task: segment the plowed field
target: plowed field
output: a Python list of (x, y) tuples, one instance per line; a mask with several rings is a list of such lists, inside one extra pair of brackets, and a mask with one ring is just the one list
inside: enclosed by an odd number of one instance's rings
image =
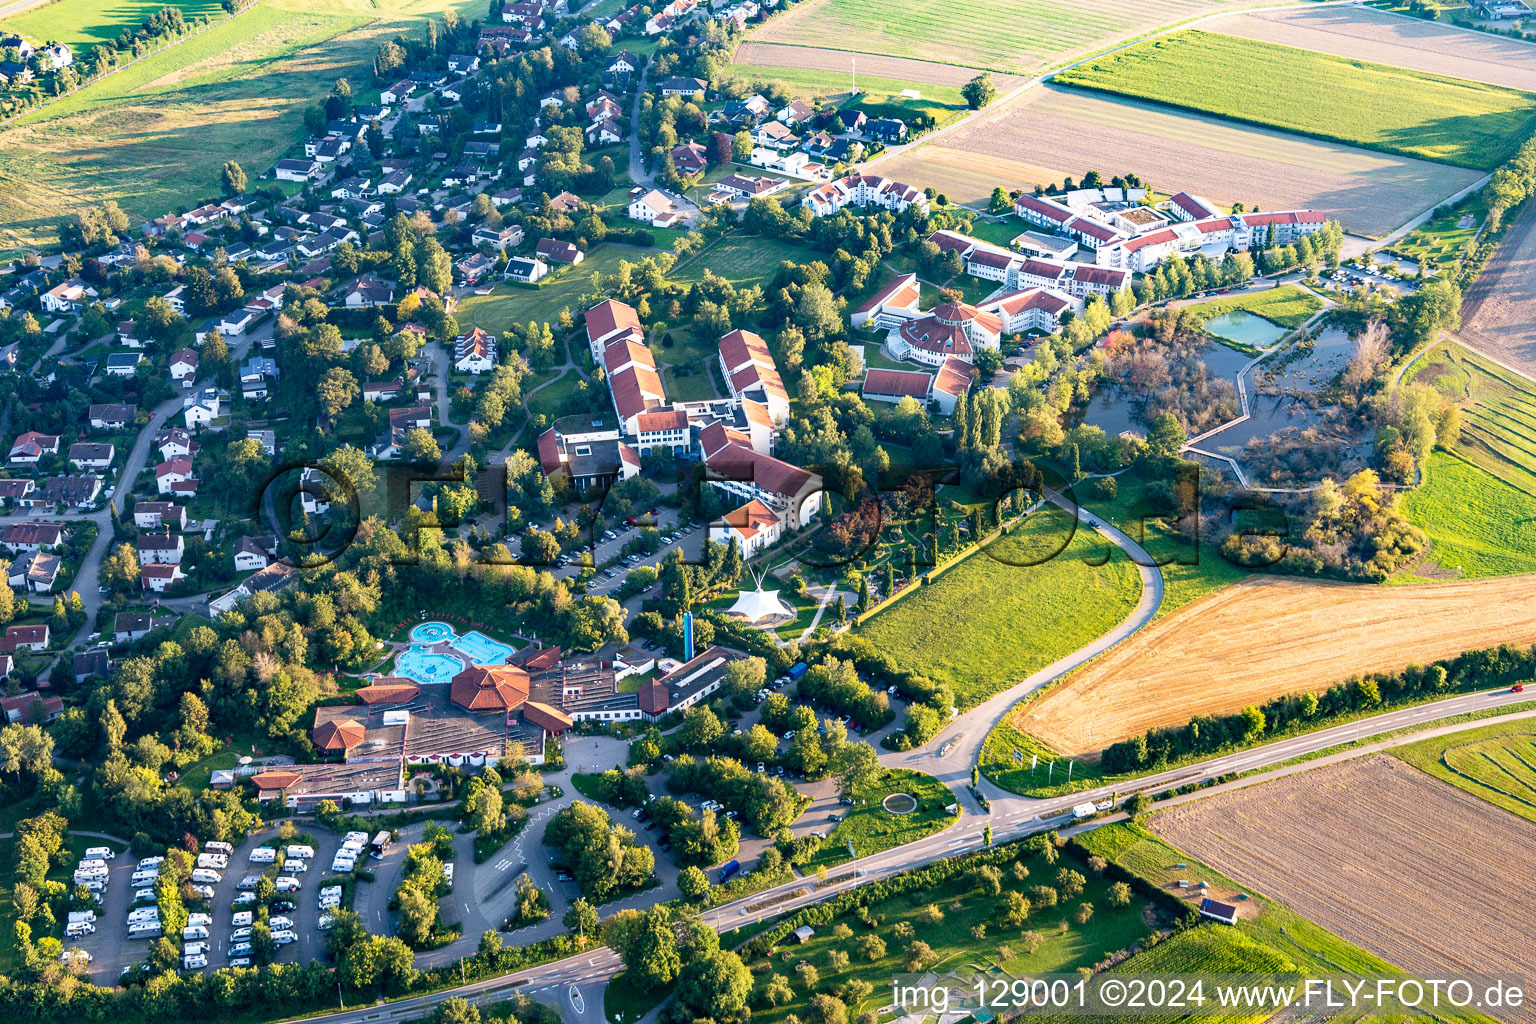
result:
[[(1485, 803), (1388, 756), (1377, 754), (1175, 807), (1152, 818), (1152, 830), (1175, 846), (1239, 883), (1247, 885), (1401, 968), (1423, 977), (1526, 972), (1536, 933), (1536, 915), (1528, 912), (1536, 897), (1536, 825)], [(1536, 1021), (1536, 1013), (1526, 1008), (1493, 1014), (1511, 1021)]]

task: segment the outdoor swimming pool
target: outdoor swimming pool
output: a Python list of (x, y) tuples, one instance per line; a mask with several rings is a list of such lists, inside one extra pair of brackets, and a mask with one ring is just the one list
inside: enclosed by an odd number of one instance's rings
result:
[(465, 669), (465, 665), (458, 659), (449, 655), (432, 652), (421, 646), (414, 645), (397, 655), (395, 666), (396, 673), (423, 685), (444, 684), (450, 682), (454, 676)]
[[(512, 646), (495, 640), (478, 631), (473, 630), (458, 636), (448, 624), (440, 621), (429, 621), (418, 624), (410, 631), (410, 639), (417, 644), (429, 646), (446, 643), (465, 656), (473, 665), (491, 665), (505, 663), (517, 650)], [(431, 656), (457, 661), (445, 655), (431, 655), (427, 652)]]
[(515, 652), (515, 647), (497, 641), (477, 631), (471, 631), (450, 641), (453, 647), (470, 658), (474, 665), (488, 665), (505, 663)]

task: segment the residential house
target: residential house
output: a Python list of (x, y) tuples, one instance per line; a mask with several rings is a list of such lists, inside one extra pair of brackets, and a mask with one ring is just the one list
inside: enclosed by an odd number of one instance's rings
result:
[(571, 242), (549, 238), (543, 238), (536, 244), (536, 253), (539, 258), (549, 263), (579, 264), (584, 258), (584, 253)]
[(477, 284), (483, 277), (494, 269), (497, 261), (493, 257), (480, 253), (475, 253), (457, 261), (454, 265), (455, 271), (463, 282), (470, 285)]
[(480, 328), (476, 327), (469, 332), (459, 335), (455, 342), (454, 364), (456, 371), (477, 375), (495, 368), (497, 360), (497, 343), (494, 336)]
[(243, 336), (255, 319), (255, 315), (249, 311), (244, 309), (234, 311), (223, 317), (219, 325), (219, 331), (225, 338), (237, 338)]
[(11, 563), (8, 572), (9, 586), (35, 593), (45, 594), (51, 591), (62, 571), (63, 561), (61, 556), (33, 550)]
[(166, 532), (157, 533), (145, 533), (140, 535), (137, 541), (138, 557), (141, 565), (152, 564), (178, 564), (182, 561), (185, 551), (183, 534)]
[(174, 615), (163, 615), (157, 616), (147, 613), (122, 612), (115, 615), (113, 629), (113, 643), (119, 645), (130, 643), (142, 639), (157, 630), (174, 628), (178, 617)]
[(223, 414), (223, 401), (226, 396), (211, 385), (185, 398), (183, 411), (186, 427), (191, 430), (207, 426)]
[(627, 210), (629, 218), (663, 228), (676, 226), (682, 218), (682, 214), (673, 201), (666, 193), (654, 188), (646, 191), (632, 200)]
[(276, 554), (277, 544), (275, 537), (267, 536), (248, 537), (241, 537), (234, 545), (233, 554), (234, 567), (237, 572), (252, 571), (262, 569), (269, 565)]
[(75, 469), (104, 470), (110, 468), (115, 454), (115, 446), (109, 443), (98, 443), (80, 442), (70, 446), (67, 456), (67, 460), (70, 466)]
[(140, 531), (153, 530), (168, 530), (173, 527), (178, 531), (185, 530), (188, 522), (185, 508), (172, 502), (148, 501), (136, 501), (133, 512), (135, 525)]
[(697, 78), (677, 76), (670, 76), (659, 83), (657, 87), (663, 97), (672, 96), (691, 97), (697, 93), (707, 92), (708, 84), (705, 80)]
[(110, 376), (131, 377), (135, 375), (139, 364), (145, 361), (143, 357), (136, 353), (131, 352), (127, 353), (113, 353), (108, 355), (105, 364), (105, 373)]
[(177, 564), (146, 564), (141, 566), (141, 586), (144, 590), (160, 594), (185, 579), (185, 575)]
[(361, 308), (387, 305), (394, 301), (394, 283), (382, 278), (375, 274), (370, 273), (358, 276), (344, 291), (344, 305), (349, 308)]
[(169, 369), (169, 375), (172, 381), (183, 387), (190, 387), (194, 384), (199, 363), (199, 356), (193, 349), (183, 348), (172, 354)]
[(509, 261), (504, 275), (506, 279), (523, 283), (535, 283), (549, 273), (549, 266), (539, 259), (528, 257), (515, 257)]
[(512, 224), (495, 227), (483, 224), (476, 228), (470, 239), (475, 246), (488, 245), (500, 251), (518, 247), (523, 241), (524, 233), (520, 225)]
[(709, 164), (705, 147), (694, 141), (689, 141), (673, 148), (671, 152), (674, 166), (679, 175), (685, 176), (704, 172)]
[(178, 493), (178, 485), (193, 480), (193, 464), (187, 459), (173, 459), (158, 464), (154, 470), (157, 487), (157, 492), (162, 495)]
[(274, 176), (278, 181), (305, 182), (312, 181), (319, 177), (322, 165), (319, 161), (312, 159), (304, 159), (288, 158), (277, 161), (274, 171)]
[(67, 541), (68, 535), (61, 524), (32, 521), (9, 524), (0, 533), (0, 544), (14, 553), (23, 553), (35, 551), (46, 551), (57, 548)]
[(15, 466), (34, 466), (45, 456), (58, 454), (60, 445), (60, 437), (56, 435), (46, 435), (32, 430), (18, 435), (10, 450), (8, 462)]
[(185, 429), (173, 427), (160, 431), (152, 441), (162, 460), (191, 457), (200, 446)]
[(77, 278), (62, 283), (52, 288), (43, 294), (40, 301), (43, 311), (54, 313), (78, 312), (85, 306), (87, 298), (95, 298), (96, 292)]

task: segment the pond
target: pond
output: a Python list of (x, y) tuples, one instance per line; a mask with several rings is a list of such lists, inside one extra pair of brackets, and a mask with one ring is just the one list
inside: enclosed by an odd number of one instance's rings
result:
[(1346, 367), (1354, 350), (1353, 340), (1345, 329), (1329, 326), (1318, 334), (1310, 349), (1282, 363), (1265, 363), (1259, 382), (1259, 390), (1266, 394), (1288, 394), (1315, 393), (1330, 385)]
[(1203, 326), (1207, 332), (1229, 340), (1262, 348), (1274, 344), (1289, 330), (1246, 310), (1237, 310), (1207, 319)]
[[(1105, 381), (1100, 384), (1083, 411), (1081, 422), (1101, 428), (1109, 436), (1114, 437), (1127, 430), (1144, 435), (1149, 424), (1143, 413), (1155, 415), (1155, 411), (1144, 409), (1140, 400), (1143, 396), (1135, 389)], [(1238, 373), (1253, 357), (1216, 342), (1208, 342), (1198, 355), (1211, 377), (1224, 379), (1235, 384)]]
[(1322, 418), (1318, 412), (1304, 402), (1292, 397), (1263, 395), (1250, 398), (1250, 414), (1247, 420), (1232, 425), (1205, 439), (1199, 446), (1208, 450), (1240, 457), (1239, 453), (1230, 449), (1244, 447), (1250, 440), (1269, 437), (1285, 427), (1304, 429), (1318, 423)]

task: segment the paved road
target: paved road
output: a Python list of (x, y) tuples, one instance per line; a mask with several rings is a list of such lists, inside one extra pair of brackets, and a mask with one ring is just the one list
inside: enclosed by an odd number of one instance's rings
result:
[[(1327, 747), (1473, 711), (1532, 702), (1528, 695), (1499, 690), (1456, 697), (1414, 709), (1403, 710), (1159, 774), (1139, 781), (1135, 788), (1153, 793), (1238, 771), (1249, 771), (1283, 763)], [(974, 851), (983, 845), (981, 822), (968, 817), (961, 825), (907, 845), (847, 863), (825, 885), (804, 877), (707, 912), (700, 917), (719, 932), (757, 920), (758, 912), (750, 908), (781, 895), (788, 897), (772, 905), (774, 915), (829, 898), (842, 890), (900, 873), (933, 861)], [(382, 1006), (368, 1006), (310, 1019), (328, 1024), (362, 1024), (415, 1019), (446, 998), (462, 997), (474, 1002), (496, 1001), (515, 991), (560, 1003), (569, 1015), (569, 987), (577, 986), (587, 1004), (622, 965), (606, 947), (520, 972)], [(1006, 841), (1049, 828), (1064, 828), (1072, 823), (1071, 806), (1111, 792), (1108, 787), (1046, 800), (1030, 800), (1010, 794), (994, 803), (994, 812), (985, 820), (994, 828), (994, 841)], [(1324, 763), (1361, 756), (1427, 736), (1478, 727), (1503, 719), (1536, 717), (1536, 710), (1527, 708), (1513, 714), (1365, 744), (1306, 765), (1282, 767), (1175, 800), (1194, 799), (1220, 790), (1254, 785)], [(1112, 816), (1085, 827), (1094, 827), (1117, 819)]]
[[(880, 761), (887, 766), (919, 770), (935, 777), (960, 795), (970, 810), (981, 809), (966, 788), (988, 733), (1025, 696), (1066, 674), (1136, 633), (1152, 621), (1161, 605), (1164, 591), (1163, 576), (1146, 550), (1119, 529), (1084, 508), (1072, 505), (1055, 492), (1047, 492), (1048, 498), (1060, 507), (1076, 512), (1078, 520), (1123, 550), (1137, 567), (1142, 589), (1140, 600), (1129, 616), (1111, 631), (1012, 686), (965, 713), (923, 747), (908, 751), (880, 753)], [(994, 802), (1011, 796), (982, 777), (981, 792)], [(989, 557), (983, 552), (972, 557)]]

